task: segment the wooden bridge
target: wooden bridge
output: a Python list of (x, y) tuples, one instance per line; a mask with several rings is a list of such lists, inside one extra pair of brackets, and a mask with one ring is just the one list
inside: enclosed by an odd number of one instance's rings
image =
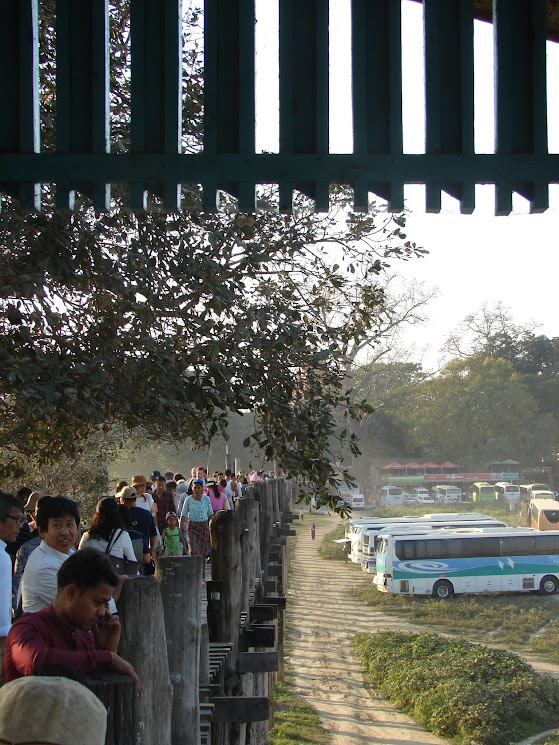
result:
[[(353, 188), (355, 210), (367, 210), (370, 191), (384, 198), (392, 211), (404, 208), (404, 184), (426, 184), (426, 211), (440, 211), (442, 190), (459, 200), (462, 213), (475, 209), (475, 184), (496, 184), (496, 214), (511, 212), (513, 191), (529, 200), (533, 213), (548, 209), (548, 184), (559, 183), (559, 155), (547, 153), (546, 38), (557, 38), (557, 0), (424, 0), (426, 142), (424, 155), (403, 152), (401, 7), (399, 0), (353, 0), (351, 7), (352, 37), (353, 153), (345, 155), (329, 153), (329, 37), (327, 0), (279, 0), (279, 93), (280, 153), (255, 153), (255, 0), (204, 0), (204, 134), (201, 152), (182, 153), (181, 95), (183, 74), (181, 0), (130, 0), (131, 145), (127, 152), (116, 152), (111, 141), (109, 62), (111, 53), (108, 0), (56, 0), (56, 150), (42, 152), (40, 121), (38, 0), (2, 0), (0, 22), (0, 59), (5, 75), (0, 136), (0, 190), (21, 202), (24, 209), (41, 209), (41, 184), (55, 184), (57, 208), (72, 209), (76, 190), (89, 196), (97, 211), (111, 208), (110, 184), (127, 184), (133, 209), (144, 210), (150, 193), (169, 211), (181, 208), (181, 184), (201, 184), (204, 210), (215, 209), (219, 190), (236, 196), (240, 211), (254, 211), (257, 184), (279, 184), (279, 209), (290, 211), (295, 189), (313, 199), (318, 210), (328, 210), (330, 185), (343, 184)], [(481, 154), (474, 151), (474, 72), (473, 29), (475, 16), (493, 19), (495, 56), (495, 153)]]
[(100, 673), (88, 677), (88, 685), (101, 699), (109, 711), (106, 745), (266, 745), (272, 720), (273, 685), (283, 677), (283, 642), (286, 582), (289, 556), (291, 504), (296, 488), (293, 482), (279, 479), (256, 484), (237, 502), (235, 510), (217, 513), (210, 521), (212, 579), (202, 586), (202, 557), (159, 558), (154, 577), (139, 577), (126, 580), (118, 604), (122, 630), (118, 652), (137, 670), (145, 689), (142, 699), (135, 698), (135, 683), (127, 676)]

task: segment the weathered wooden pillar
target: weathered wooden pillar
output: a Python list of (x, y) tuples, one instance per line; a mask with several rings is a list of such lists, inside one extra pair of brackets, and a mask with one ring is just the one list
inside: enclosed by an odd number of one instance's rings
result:
[(97, 672), (84, 676), (86, 686), (97, 696), (107, 709), (107, 729), (105, 745), (134, 745), (135, 739), (136, 683), (130, 676), (111, 672)]
[(126, 579), (117, 605), (121, 622), (121, 635), (118, 651), (121, 656), (132, 664), (139, 676), (144, 687), (144, 695), (136, 701), (136, 727), (134, 737), (135, 745), (160, 745), (164, 743), (171, 743), (171, 723), (173, 691), (170, 679), (167, 658), (167, 648), (163, 608), (159, 585), (154, 577), (138, 577)]
[(242, 585), (242, 569), (241, 536), (245, 527), (244, 520), (239, 512), (234, 510), (217, 512), (210, 520), (211, 563), (212, 569), (212, 582), (219, 582), (220, 601), (212, 606), (212, 612), (208, 614), (209, 642), (226, 642), (232, 645), (231, 652), (226, 663), (225, 680), (236, 680), (236, 668), (239, 650), (239, 643)]
[(155, 575), (160, 587), (164, 616), (167, 644), (167, 655), (171, 682), (174, 690), (172, 717), (171, 745), (200, 745), (199, 684), (201, 606), (200, 588), (202, 581), (202, 566), (203, 558), (198, 556), (160, 558), (157, 562)]
[(258, 505), (253, 498), (243, 497), (237, 501), (236, 508), (244, 521), (245, 529), (241, 537), (242, 573), (241, 609), (248, 612), (250, 592), (254, 589), (255, 579), (260, 577), (260, 554), (259, 531), (259, 514)]
[(208, 686), (210, 682), (209, 648), (209, 641), (208, 624), (206, 622), (201, 624), (200, 637), (199, 664), (199, 684), (202, 686)]
[(279, 524), (281, 520), (281, 515), (279, 503), (278, 481), (279, 480), (275, 479), (269, 483), (271, 488), (273, 517), (273, 522)]
[(266, 572), (268, 559), (268, 551), (270, 543), (270, 539), (272, 530), (273, 514), (271, 487), (269, 482), (259, 484), (259, 490), (258, 499), (260, 506), (259, 518), (260, 534), (260, 544), (261, 564), (264, 571)]

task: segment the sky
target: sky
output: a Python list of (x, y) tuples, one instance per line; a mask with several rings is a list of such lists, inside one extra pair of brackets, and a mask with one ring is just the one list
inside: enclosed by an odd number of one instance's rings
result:
[[(509, 309), (515, 322), (521, 324), (533, 323), (542, 335), (559, 336), (555, 299), (556, 272), (559, 262), (555, 255), (556, 233), (559, 222), (559, 186), (550, 187), (550, 209), (542, 215), (528, 215), (528, 202), (515, 194), (512, 214), (507, 217), (494, 217), (494, 186), (476, 186), (476, 209), (473, 215), (460, 215), (458, 202), (444, 195), (441, 214), (425, 214), (424, 186), (407, 186), (405, 192), (408, 213), (406, 229), (407, 237), (430, 252), (424, 259), (393, 263), (393, 269), (407, 281), (416, 280), (437, 291), (437, 298), (427, 306), (428, 324), (411, 328), (404, 335), (404, 344), (415, 349), (412, 357), (429, 369), (437, 368), (441, 344), (465, 316), (488, 304), (500, 302)], [(348, 50), (350, 42), (350, 0), (332, 0), (330, 21), (330, 152), (351, 152), (351, 79)], [(277, 0), (257, 0), (257, 150), (278, 151), (277, 95)], [(422, 4), (404, 0), (402, 7), (404, 153), (424, 152)], [(475, 22), (474, 56), (475, 122), (475, 152), (493, 152), (493, 45), (491, 24)], [(548, 120), (550, 152), (559, 152), (559, 101), (550, 92), (559, 90), (559, 45), (548, 42)]]

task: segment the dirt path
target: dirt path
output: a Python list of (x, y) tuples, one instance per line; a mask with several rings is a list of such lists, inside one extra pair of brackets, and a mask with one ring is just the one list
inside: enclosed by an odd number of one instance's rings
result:
[[(350, 640), (355, 633), (385, 629), (425, 631), (425, 627), (419, 627), (385, 615), (355, 600), (353, 596), (354, 587), (363, 581), (364, 575), (356, 565), (321, 559), (318, 555), (318, 548), (324, 534), (334, 529), (340, 518), (319, 515), (316, 519), (316, 540), (312, 541), (310, 535), (311, 516), (307, 513), (304, 520), (305, 530), (297, 537), (288, 590), (290, 601), (287, 618), (290, 653), (287, 661), (293, 670), (295, 692), (316, 708), (326, 730), (332, 733), (332, 745), (394, 745), (402, 743), (417, 743), (423, 745), (441, 745), (447, 742), (424, 730), (382, 698), (372, 689), (368, 688), (358, 660), (354, 654)], [(530, 663), (543, 672), (557, 673), (557, 667), (529, 659)]]

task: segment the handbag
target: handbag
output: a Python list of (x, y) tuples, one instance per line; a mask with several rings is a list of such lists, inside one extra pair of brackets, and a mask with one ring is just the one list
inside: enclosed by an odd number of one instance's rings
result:
[(125, 557), (118, 557), (111, 555), (110, 551), (120, 536), (124, 531), (121, 529), (117, 534), (117, 530), (115, 529), (112, 534), (107, 546), (105, 553), (111, 561), (113, 567), (118, 575), (124, 575), (132, 577), (137, 576), (139, 569), (139, 562), (129, 560)]

